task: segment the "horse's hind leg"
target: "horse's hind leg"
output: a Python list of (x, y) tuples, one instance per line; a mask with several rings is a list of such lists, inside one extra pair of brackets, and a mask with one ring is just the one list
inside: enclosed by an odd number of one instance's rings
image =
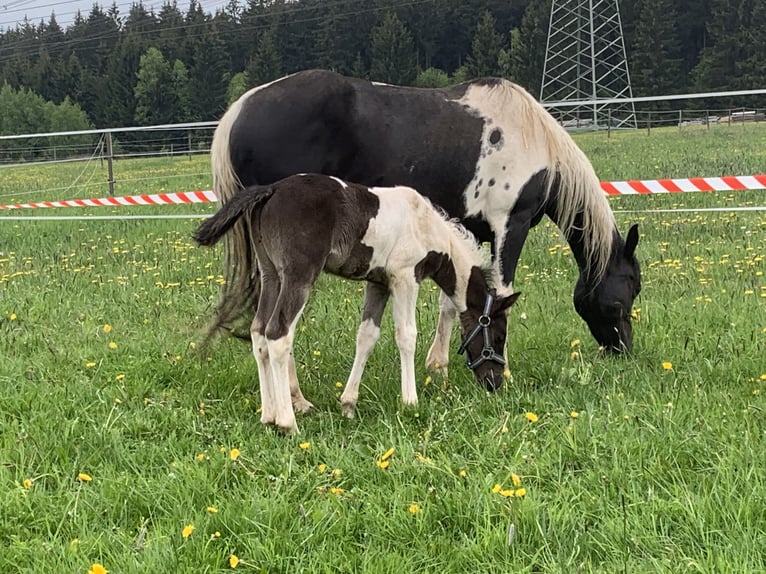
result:
[(415, 307), (417, 298), (418, 286), (413, 277), (393, 279), (390, 286), (393, 301), (393, 311), (395, 327), (395, 338), (400, 351), (401, 371), (401, 384), (402, 402), (406, 405), (415, 405), (418, 401), (416, 387), (414, 363), (414, 356), (417, 333)]
[(454, 321), (457, 315), (457, 311), (454, 305), (446, 294), (442, 291), (440, 295), (439, 304), (439, 317), (434, 340), (428, 352), (426, 362), (426, 369), (440, 373), (445, 379), (448, 375), (449, 347), (451, 334)]
[(274, 269), (269, 267), (262, 276), (262, 282), (256, 314), (251, 326), (251, 336), (253, 351), (258, 367), (258, 374), (261, 399), (261, 423), (266, 424), (274, 424), (276, 420), (276, 408), (274, 394), (274, 384), (268, 345), (265, 334), (266, 326), (269, 318), (272, 314), (279, 294), (280, 287), (279, 280)]
[(294, 337), (297, 323), (307, 301), (310, 287), (318, 274), (318, 270), (307, 283), (301, 279), (295, 280), (289, 277), (282, 277), (281, 287), (278, 299), (265, 331), (274, 384), (275, 424), (281, 430), (287, 433), (298, 432), (291, 398), (290, 385), (291, 377), (297, 379), (294, 362), (292, 357)]
[(368, 358), (380, 336), (380, 328), (381, 320), (389, 295), (388, 287), (380, 284), (368, 282), (366, 286), (364, 307), (362, 315), (362, 321), (357, 332), (355, 356), (353, 366), (341, 398), (341, 406), (343, 414), (349, 418), (353, 418), (358, 398), (360, 381)]
[(306, 400), (301, 391), (299, 384), (295, 362), (294, 353), (290, 352), (290, 359), (289, 371), (290, 381), (290, 390), (292, 403), (294, 410), (302, 413), (307, 414), (314, 409), (314, 405), (310, 401)]

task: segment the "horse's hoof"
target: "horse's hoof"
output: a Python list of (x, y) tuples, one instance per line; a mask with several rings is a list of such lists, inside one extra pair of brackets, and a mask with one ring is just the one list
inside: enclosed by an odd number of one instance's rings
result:
[(448, 363), (429, 359), (427, 360), (425, 365), (427, 370), (441, 376), (446, 379), (448, 375), (448, 369), (447, 364)]
[(265, 425), (274, 425), (276, 422), (275, 416), (271, 415), (262, 414), (260, 420), (261, 423)]
[(341, 406), (342, 413), (346, 418), (351, 419), (355, 419), (355, 404), (349, 403), (342, 403)]
[(314, 405), (310, 402), (304, 399), (303, 400), (294, 402), (293, 405), (295, 411), (300, 413), (304, 415), (308, 414), (315, 409)]
[(287, 422), (283, 423), (276, 423), (276, 427), (279, 432), (283, 434), (288, 436), (290, 435), (297, 434), (299, 431), (297, 424), (293, 421), (292, 423)]

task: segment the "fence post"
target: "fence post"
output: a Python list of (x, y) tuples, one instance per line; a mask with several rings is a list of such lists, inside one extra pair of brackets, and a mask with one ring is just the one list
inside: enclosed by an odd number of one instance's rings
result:
[(192, 156), (192, 136), (191, 131), (190, 129), (187, 133), (188, 145), (188, 159), (191, 160)]
[(114, 196), (114, 182), (113, 159), (112, 140), (112, 136), (111, 132), (106, 132), (106, 148), (107, 160), (108, 180), (109, 192), (110, 196)]
[(648, 113), (647, 126), (647, 135), (650, 135), (651, 133), (651, 126), (652, 116), (651, 109)]
[(611, 137), (612, 120), (611, 113), (611, 108), (608, 108), (608, 125), (607, 134), (609, 140)]
[(679, 131), (681, 130), (682, 124), (682, 110), (679, 109), (679, 114), (678, 121)]

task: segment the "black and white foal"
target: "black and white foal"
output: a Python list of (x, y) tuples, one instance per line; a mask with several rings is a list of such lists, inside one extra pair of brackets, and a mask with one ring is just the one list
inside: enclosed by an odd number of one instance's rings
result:
[[(409, 187), (369, 188), (320, 174), (294, 175), (269, 186), (255, 186), (239, 191), (195, 231), (194, 238), (200, 245), (213, 246), (240, 220), (251, 230), (253, 246), (261, 274), (261, 290), (251, 330), (254, 354), (257, 361), (262, 402), (262, 422), (288, 432), (298, 431), (292, 406), (305, 412), (313, 407), (300, 393), (292, 350), (296, 325), (308, 298), (312, 286), (322, 270), (350, 279), (367, 281), (362, 322), (358, 330), (355, 360), (341, 399), (344, 414), (353, 418), (364, 366), (380, 334), (380, 322), (388, 297), (392, 296), (396, 343), (400, 351), (402, 400), (406, 404), (417, 404), (414, 362), (416, 334), (415, 309), (419, 282), (431, 277), (454, 304), (460, 320), (462, 339), (461, 349), (477, 379), (492, 391), (501, 383), (504, 366), (502, 356), (506, 335), (506, 312), (519, 293), (498, 299), (486, 280), (488, 273), (480, 248), (462, 227), (445, 219), (429, 202)], [(247, 297), (247, 290), (227, 292), (229, 297)]]

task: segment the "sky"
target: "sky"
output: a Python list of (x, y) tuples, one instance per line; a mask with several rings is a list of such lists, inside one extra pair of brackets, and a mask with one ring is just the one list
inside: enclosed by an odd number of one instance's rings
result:
[[(0, 0), (0, 29), (6, 30), (14, 28), (17, 24), (22, 25), (25, 15), (31, 23), (37, 25), (42, 20), (49, 20), (52, 11), (56, 14), (56, 19), (61, 27), (65, 28), (73, 22), (79, 9), (86, 18), (95, 2), (104, 9), (108, 9), (113, 3), (117, 5), (120, 15), (126, 15), (135, 0)], [(225, 5), (225, 0), (201, 0), (200, 4), (205, 12), (213, 13), (217, 8)], [(144, 0), (143, 4), (148, 8), (154, 8), (156, 13), (160, 9), (165, 0)], [(188, 0), (176, 0), (180, 9), (185, 12), (188, 7)]]

